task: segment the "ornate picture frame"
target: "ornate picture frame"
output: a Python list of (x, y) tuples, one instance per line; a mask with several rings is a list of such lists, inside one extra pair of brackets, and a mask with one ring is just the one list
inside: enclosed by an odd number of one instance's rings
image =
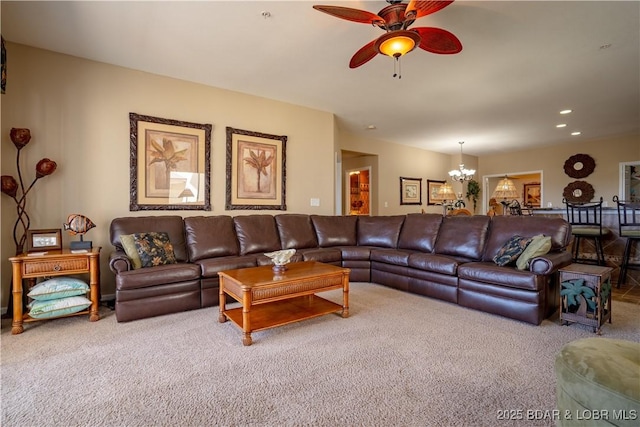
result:
[(438, 205), (442, 204), (442, 200), (437, 200), (437, 195), (439, 188), (446, 182), (443, 180), (427, 180), (427, 205)]
[(26, 243), (27, 245), (27, 252), (31, 252), (53, 250), (58, 250), (62, 249), (61, 229), (35, 229), (31, 230), (28, 230), (26, 235), (27, 239)]
[(536, 207), (541, 207), (541, 187), (540, 183), (530, 183), (523, 185), (523, 203), (525, 206)]
[(194, 123), (130, 113), (130, 211), (149, 210), (211, 210), (210, 195), (210, 163), (212, 125)]
[(418, 178), (400, 177), (400, 205), (422, 205), (422, 178)]
[(280, 136), (227, 127), (226, 132), (226, 210), (286, 210), (286, 150), (287, 136)]

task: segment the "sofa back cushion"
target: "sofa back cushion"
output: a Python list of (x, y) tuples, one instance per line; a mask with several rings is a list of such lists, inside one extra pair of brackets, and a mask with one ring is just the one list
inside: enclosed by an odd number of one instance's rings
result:
[(295, 249), (314, 248), (318, 246), (316, 235), (309, 215), (303, 214), (280, 214), (275, 216), (275, 219), (280, 240), (283, 249)]
[(399, 248), (419, 251), (429, 253), (433, 251), (438, 233), (443, 217), (441, 214), (425, 214), (415, 213), (406, 215), (400, 235), (398, 245)]
[(200, 216), (188, 217), (184, 219), (187, 247), (189, 258), (192, 262), (202, 259), (225, 256), (231, 256), (238, 255), (239, 251), (239, 245), (236, 237), (233, 219), (231, 216), (222, 215), (220, 216)]
[(173, 247), (174, 254), (177, 262), (186, 262), (188, 259), (183, 221), (182, 217), (173, 215), (162, 215), (158, 216), (122, 217), (113, 219), (110, 225), (110, 243), (118, 250), (125, 251), (120, 240), (120, 235), (127, 235), (136, 233), (159, 232), (166, 232)]
[(357, 246), (357, 216), (330, 216), (312, 215), (311, 217), (318, 241), (319, 247), (342, 246)]
[(397, 246), (400, 233), (405, 217), (404, 215), (398, 216), (362, 216), (358, 217), (357, 226), (357, 244), (363, 246), (372, 246), (390, 248), (396, 248)]
[(272, 215), (249, 215), (247, 216), (238, 216), (234, 217), (234, 222), (236, 234), (240, 247), (240, 254), (243, 255), (276, 251), (281, 249), (281, 246), (275, 220)]
[(457, 256), (475, 260), (479, 260), (482, 258), (490, 222), (490, 217), (485, 215), (477, 215), (473, 216), (448, 216), (443, 218), (442, 223), (439, 230), (434, 252), (438, 254)]
[(568, 245), (571, 238), (571, 229), (569, 223), (561, 217), (556, 218), (537, 216), (494, 216), (491, 221), (483, 261), (491, 261), (496, 254), (500, 249), (509, 239), (515, 235), (519, 235), (525, 237), (531, 237), (542, 234), (551, 237), (551, 251), (562, 249)]

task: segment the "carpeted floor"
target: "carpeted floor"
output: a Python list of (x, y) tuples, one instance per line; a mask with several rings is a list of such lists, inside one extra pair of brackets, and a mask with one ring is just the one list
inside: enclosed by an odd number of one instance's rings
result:
[[(514, 410), (543, 412), (555, 409), (554, 357), (563, 345), (573, 340), (594, 336), (590, 328), (579, 325), (560, 326), (556, 317), (534, 326), (368, 283), (351, 283), (350, 318), (330, 315), (252, 334), (254, 345), (242, 347), (240, 330), (232, 323), (218, 324), (218, 307), (119, 324), (109, 308), (101, 308), (102, 320), (94, 323), (79, 317), (26, 325), (24, 334), (11, 336), (10, 320), (3, 320), (1, 338), (1, 426), (205, 426), (218, 425), (445, 426), (554, 425), (553, 420), (501, 421), (501, 411)], [(640, 341), (640, 318), (637, 305), (613, 301), (613, 323), (603, 326), (603, 337)], [(323, 296), (340, 303), (342, 291), (330, 291)]]

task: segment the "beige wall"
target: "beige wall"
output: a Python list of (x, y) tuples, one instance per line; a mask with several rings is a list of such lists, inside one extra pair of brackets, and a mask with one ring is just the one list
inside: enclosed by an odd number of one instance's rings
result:
[[(381, 215), (392, 215), (419, 212), (423, 209), (428, 212), (437, 213), (441, 212), (442, 208), (438, 206), (427, 206), (427, 179), (436, 180), (443, 180), (448, 176), (447, 171), (451, 169), (451, 156), (397, 144), (390, 143), (372, 139), (364, 139), (348, 133), (341, 133), (338, 143), (341, 149), (346, 150), (365, 153), (377, 156), (377, 163), (373, 169), (373, 176), (372, 185), (377, 185), (377, 191), (373, 191), (374, 195), (372, 212)], [(400, 205), (400, 177), (422, 178), (422, 206), (412, 205)], [(454, 184), (454, 191), (460, 191), (460, 184)], [(356, 167), (363, 167), (367, 165), (359, 162)]]
[(519, 151), (502, 154), (484, 156), (479, 159), (479, 167), (478, 176), (501, 174), (513, 174), (519, 172), (542, 170), (542, 206), (546, 207), (549, 202), (555, 207), (562, 207), (563, 189), (570, 183), (577, 180), (565, 174), (564, 169), (564, 163), (570, 157), (576, 154), (587, 154), (594, 158), (596, 166), (592, 174), (580, 180), (587, 182), (593, 186), (595, 193), (595, 198), (603, 197), (610, 207), (614, 205), (612, 201), (613, 196), (618, 194), (619, 188), (619, 162), (640, 161), (640, 135), (629, 135), (598, 140), (571, 142), (560, 145), (534, 150)]
[[(20, 155), (25, 182), (33, 180), (35, 164), (45, 156), (57, 162), (59, 168), (54, 174), (39, 181), (27, 197), (32, 229), (61, 228), (69, 213), (85, 214), (98, 225), (84, 237), (103, 247), (101, 276), (103, 294), (114, 294), (113, 276), (106, 266), (112, 248), (108, 241), (109, 222), (117, 216), (158, 214), (159, 212), (129, 212), (129, 112), (184, 121), (213, 124), (211, 148), (211, 195), (212, 211), (173, 211), (182, 216), (227, 214), (274, 213), (283, 211), (225, 211), (226, 126), (271, 134), (288, 136), (286, 156), (286, 199), (289, 212), (334, 214), (334, 116), (330, 113), (85, 60), (7, 42), (8, 62), (7, 92), (2, 98), (1, 150), (2, 174), (16, 176), (16, 150), (9, 137), (11, 127), (31, 128), (32, 140)], [(11, 277), (9, 257), (15, 253), (12, 230), (15, 219), (15, 202), (2, 194), (1, 251), (2, 308), (7, 306)], [(320, 199), (320, 207), (310, 207), (311, 197)], [(72, 237), (63, 232), (63, 242), (67, 246)]]
[[(334, 168), (339, 150), (369, 153), (372, 157), (372, 179), (379, 189), (374, 195), (373, 213), (388, 215), (425, 211), (440, 213), (440, 206), (426, 206), (426, 180), (445, 180), (448, 170), (458, 167), (460, 155), (451, 156), (340, 132), (331, 113), (80, 59), (7, 42), (8, 60), (7, 94), (1, 96), (2, 117), (0, 158), (2, 174), (16, 176), (15, 149), (9, 138), (10, 127), (28, 127), (32, 130), (33, 140), (23, 151), (21, 161), (26, 183), (33, 179), (35, 163), (45, 156), (58, 162), (58, 171), (39, 181), (29, 195), (27, 210), (31, 217), (31, 229), (60, 228), (70, 213), (84, 213), (98, 225), (85, 238), (103, 247), (101, 280), (103, 295), (114, 294), (113, 276), (106, 266), (112, 249), (107, 237), (110, 221), (117, 216), (159, 214), (168, 212), (129, 212), (129, 112), (192, 122), (213, 124), (211, 170), (211, 193), (212, 211), (172, 211), (182, 216), (227, 214), (278, 213), (282, 211), (225, 211), (225, 126), (287, 136), (287, 212), (334, 214), (338, 194), (335, 190), (342, 173)], [(477, 180), (483, 175), (532, 170), (544, 170), (545, 199), (560, 204), (562, 188), (572, 181), (561, 169), (565, 159), (576, 153), (588, 153), (596, 159), (596, 171), (587, 179), (608, 201), (618, 190), (618, 162), (640, 160), (640, 143), (638, 135), (628, 137), (564, 145), (547, 149), (481, 157), (464, 156), (465, 166), (478, 169)], [(7, 258), (14, 255), (12, 229), (15, 219), (15, 203), (4, 195), (0, 197), (1, 217), (0, 255), (2, 307), (6, 307), (10, 289), (11, 270)], [(401, 206), (399, 199), (400, 176), (423, 179), (423, 206)], [(320, 198), (320, 207), (310, 207), (310, 198)], [(63, 232), (63, 240), (66, 246), (72, 237)], [(453, 184), (455, 192), (464, 191), (458, 183)]]

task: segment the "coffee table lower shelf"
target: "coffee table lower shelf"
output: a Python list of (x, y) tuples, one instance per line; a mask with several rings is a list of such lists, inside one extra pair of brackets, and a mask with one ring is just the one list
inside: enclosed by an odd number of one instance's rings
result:
[[(258, 331), (288, 324), (332, 313), (340, 312), (344, 315), (342, 306), (330, 301), (316, 295), (307, 295), (251, 306), (250, 314), (250, 332)], [(239, 307), (223, 311), (223, 315), (244, 330), (243, 315), (243, 308)]]

